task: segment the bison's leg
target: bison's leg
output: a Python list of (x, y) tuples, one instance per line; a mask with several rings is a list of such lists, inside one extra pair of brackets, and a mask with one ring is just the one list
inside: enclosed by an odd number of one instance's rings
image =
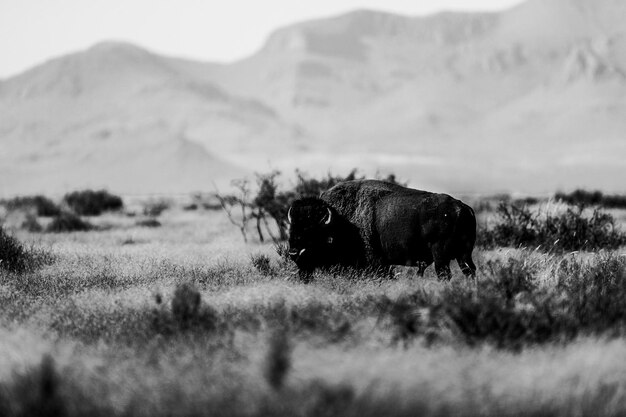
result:
[(438, 278), (443, 279), (449, 280), (451, 277), (451, 273), (449, 265), (450, 259), (454, 259), (449, 254), (448, 245), (444, 242), (438, 242), (433, 244), (431, 248), (434, 261), (435, 265), (435, 270)]
[(471, 257), (471, 255), (468, 255), (457, 258), (457, 261), (461, 270), (465, 276), (470, 277), (474, 277), (476, 273), (476, 267)]

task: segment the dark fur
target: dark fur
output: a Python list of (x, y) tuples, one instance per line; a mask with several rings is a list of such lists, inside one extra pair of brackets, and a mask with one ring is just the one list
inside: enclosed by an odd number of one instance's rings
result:
[[(450, 277), (449, 261), (455, 258), (465, 275), (474, 275), (476, 268), (471, 257), (476, 235), (476, 224), (474, 212), (469, 206), (445, 194), (437, 194), (411, 189), (382, 181), (368, 180), (359, 180), (341, 183), (323, 193), (319, 199), (312, 198), (297, 200), (292, 207), (292, 222), (289, 241), (293, 259), (301, 270), (309, 271), (317, 267), (339, 265), (375, 268), (388, 265), (418, 266), (421, 275), (427, 266), (434, 262), (438, 277)], [(327, 208), (332, 212), (332, 222), (328, 225), (322, 224), (328, 213)], [(302, 249), (306, 249), (302, 257), (296, 255)]]

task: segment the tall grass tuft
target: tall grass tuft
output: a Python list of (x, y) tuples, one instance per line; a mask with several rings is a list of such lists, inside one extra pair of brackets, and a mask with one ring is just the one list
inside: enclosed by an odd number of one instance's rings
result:
[(267, 276), (273, 274), (274, 272), (273, 268), (272, 268), (270, 259), (267, 255), (263, 254), (252, 254), (250, 257), (253, 267), (263, 275)]
[(171, 304), (172, 312), (174, 318), (179, 324), (183, 328), (189, 327), (191, 323), (197, 320), (199, 316), (201, 300), (201, 296), (200, 293), (194, 285), (190, 283), (183, 283), (176, 287)]
[[(162, 336), (170, 337), (185, 332), (191, 331), (195, 333), (214, 332), (220, 325), (220, 321), (217, 313), (215, 309), (208, 305), (203, 305), (200, 293), (193, 284), (188, 282), (178, 285), (175, 290), (172, 298), (170, 304), (171, 309), (168, 309), (161, 293), (157, 293), (154, 295), (156, 306), (152, 310), (149, 316), (150, 320), (150, 326), (141, 331), (147, 331), (146, 336), (149, 338), (156, 333)], [(139, 324), (137, 328), (143, 328), (143, 325)], [(144, 320), (143, 316), (140, 320)]]

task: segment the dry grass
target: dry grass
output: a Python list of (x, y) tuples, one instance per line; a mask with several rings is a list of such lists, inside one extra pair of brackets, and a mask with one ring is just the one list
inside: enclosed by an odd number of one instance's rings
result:
[[(523, 343), (519, 349), (500, 349), (487, 338), (469, 346), (456, 327), (443, 320), (432, 320), (438, 300), (451, 289), (472, 288), (456, 267), (452, 283), (439, 282), (429, 268), (424, 279), (417, 279), (409, 269), (397, 269), (396, 280), (372, 275), (317, 273), (309, 285), (297, 280), (293, 267), (283, 264), (270, 244), (244, 243), (220, 212), (168, 210), (159, 218), (162, 228), (135, 227), (136, 219), (110, 214), (94, 221), (110, 226), (106, 230), (53, 235), (16, 232), (17, 239), (50, 252), (56, 261), (30, 273), (0, 272), (0, 415), (148, 415), (259, 415), (397, 415), (623, 415), (626, 411), (626, 346), (622, 334), (584, 333), (573, 338), (556, 338), (540, 343)], [(496, 275), (486, 265), (517, 260), (530, 271), (534, 288), (552, 289), (563, 274), (576, 275), (575, 264), (592, 270), (608, 257), (619, 260), (623, 249), (611, 254), (545, 254), (517, 249), (500, 249), (476, 253), (481, 286)], [(409, 304), (408, 317), (391, 308), (413, 293), (424, 308)], [(269, 258), (270, 268), (259, 270), (252, 260)], [(405, 325), (405, 318), (418, 319), (416, 328)]]

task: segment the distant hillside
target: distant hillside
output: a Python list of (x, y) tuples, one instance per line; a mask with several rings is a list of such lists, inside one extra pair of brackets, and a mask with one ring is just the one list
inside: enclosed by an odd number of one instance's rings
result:
[(222, 181), (257, 170), (301, 168), (312, 172), (343, 171), (357, 166), (367, 173), (392, 170), (418, 187), (457, 192), (519, 191), (537, 193), (584, 186), (625, 193), (626, 125), (626, 2), (619, 0), (533, 0), (501, 13), (443, 13), (421, 18), (364, 10), (330, 18), (300, 23), (277, 30), (254, 56), (229, 65), (192, 62), (163, 57), (130, 45), (108, 43), (43, 64), (23, 74), (0, 83), (0, 144), (0, 186), (9, 193), (72, 188), (79, 181), (131, 190), (192, 190), (214, 181)]
[(253, 99), (233, 95), (193, 72), (190, 64), (155, 55), (132, 45), (108, 43), (98, 45), (86, 51), (53, 60), (0, 84), (0, 137), (4, 150), (0, 172), (4, 193), (62, 191), (80, 186), (106, 186), (122, 192), (183, 192), (212, 189), (211, 182), (244, 175), (246, 166), (238, 164), (240, 157), (257, 157), (259, 152), (271, 151), (273, 147), (296, 148), (298, 129), (281, 120), (273, 109)]

